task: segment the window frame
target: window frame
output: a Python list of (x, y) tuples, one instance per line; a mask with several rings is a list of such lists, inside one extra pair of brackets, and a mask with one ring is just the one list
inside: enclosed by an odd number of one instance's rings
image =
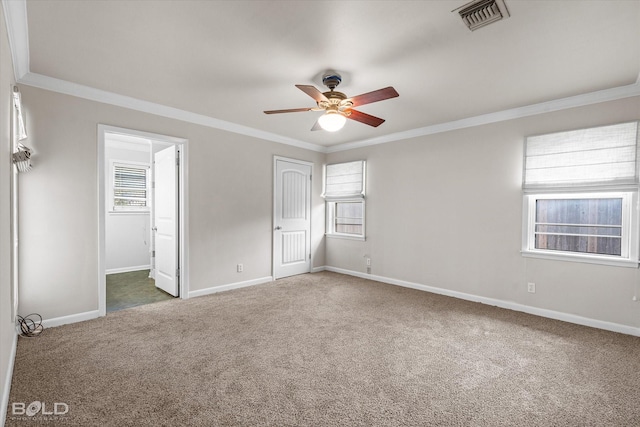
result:
[[(325, 236), (335, 238), (347, 239), (365, 241), (366, 239), (366, 194), (367, 160), (353, 160), (353, 161), (325, 164), (323, 168), (323, 192), (322, 197), (325, 198), (325, 217), (326, 221), (325, 228)], [(335, 165), (345, 165), (350, 163), (361, 163), (361, 174), (360, 187), (352, 193), (346, 194), (337, 194), (327, 193), (327, 187), (328, 175), (327, 171), (328, 167)], [(335, 217), (336, 203), (343, 203), (341, 202), (354, 203), (362, 203), (362, 234), (341, 233), (335, 230)]]
[[(332, 237), (364, 241), (366, 234), (366, 204), (364, 198), (346, 198), (348, 199), (332, 200), (328, 200), (325, 202), (326, 208), (326, 227), (325, 236)], [(352, 233), (340, 233), (335, 230), (335, 218), (336, 204), (338, 203), (361, 203), (362, 207), (362, 233), (358, 234)]]
[[(638, 131), (640, 120), (530, 136), (525, 138), (523, 157), (523, 200), (522, 251), (523, 256), (638, 268), (640, 237), (638, 232), (639, 214), (638, 202), (640, 167), (640, 136)], [(571, 198), (589, 199), (622, 198), (622, 228), (621, 255), (613, 255), (535, 248), (535, 228), (537, 199), (558, 200)]]
[[(108, 203), (109, 209), (109, 213), (122, 214), (120, 213), (130, 214), (134, 213), (143, 214), (147, 214), (151, 212), (151, 178), (151, 167), (149, 163), (126, 160), (117, 160), (113, 159), (109, 161), (110, 174), (109, 187), (109, 198)], [(115, 201), (115, 170), (117, 166), (134, 168), (146, 170), (146, 184), (145, 188), (146, 192), (146, 206), (116, 206)]]
[[(523, 217), (522, 255), (527, 257), (600, 264), (630, 267), (638, 268), (638, 248), (640, 239), (638, 235), (638, 193), (637, 188), (626, 188), (626, 189), (572, 192), (561, 191), (530, 193), (524, 194)], [(621, 255), (611, 255), (535, 248), (536, 201), (542, 200), (589, 199), (609, 199), (612, 198), (622, 198), (622, 232)]]

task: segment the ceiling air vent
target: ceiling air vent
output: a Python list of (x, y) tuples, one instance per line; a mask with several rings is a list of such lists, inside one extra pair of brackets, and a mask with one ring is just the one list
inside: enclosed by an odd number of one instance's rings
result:
[(476, 0), (461, 7), (453, 10), (458, 12), (466, 26), (472, 31), (489, 24), (510, 16), (505, 4), (503, 0)]

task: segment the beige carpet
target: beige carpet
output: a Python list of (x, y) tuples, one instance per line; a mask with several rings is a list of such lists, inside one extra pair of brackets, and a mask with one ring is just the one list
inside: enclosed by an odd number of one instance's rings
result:
[[(361, 279), (327, 272), (288, 278), (268, 284), (186, 300), (167, 301), (116, 312), (104, 318), (46, 330), (39, 338), (20, 338), (7, 416), (9, 426), (42, 425), (104, 426), (493, 426), (640, 426), (640, 338), (603, 331)], [(45, 402), (45, 412), (52, 412), (55, 401), (69, 406), (66, 415), (13, 416), (11, 402)]]

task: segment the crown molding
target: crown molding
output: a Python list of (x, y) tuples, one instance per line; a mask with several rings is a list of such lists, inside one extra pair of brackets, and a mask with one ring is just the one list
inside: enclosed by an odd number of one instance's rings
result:
[(640, 74), (634, 84), (602, 90), (501, 111), (389, 134), (373, 138), (326, 147), (199, 114), (110, 92), (31, 72), (29, 66), (29, 51), (26, 0), (1, 0), (3, 6), (14, 67), (15, 79), (17, 83), (40, 88), (98, 102), (135, 110), (164, 117), (231, 132), (322, 153), (331, 153), (398, 141), (461, 129), (531, 116), (636, 96), (640, 96)]
[(322, 152), (326, 151), (325, 147), (272, 133), (203, 115), (143, 100), (106, 91), (35, 73), (28, 73), (20, 79), (18, 83), (98, 102), (130, 109), (155, 115), (222, 130), (297, 147), (313, 151)]
[(593, 92), (515, 108), (433, 125), (354, 142), (328, 147), (326, 152), (330, 153), (343, 151), (392, 142), (461, 129), (521, 118), (557, 111), (638, 96), (640, 96), (640, 79), (633, 84)]
[(18, 81), (29, 72), (29, 48), (26, 0), (19, 0), (11, 1), (3, 0), (2, 5), (6, 23), (8, 40), (13, 62), (14, 74), (15, 81)]
[(160, 116), (240, 134), (318, 152), (326, 152), (326, 147), (245, 126), (203, 115), (102, 90), (39, 74), (30, 72), (28, 26), (26, 0), (1, 0), (3, 8), (14, 69), (14, 76), (17, 83), (65, 94), (102, 103), (118, 106)]

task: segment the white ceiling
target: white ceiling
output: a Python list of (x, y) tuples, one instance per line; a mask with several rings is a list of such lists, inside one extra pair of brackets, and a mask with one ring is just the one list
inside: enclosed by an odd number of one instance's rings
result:
[[(265, 135), (270, 139), (313, 144), (321, 149), (375, 139), (393, 140), (396, 135), (494, 113), (613, 88), (630, 87), (638, 94), (640, 67), (640, 1), (533, 1), (505, 0), (511, 16), (471, 33), (453, 11), (466, 1), (140, 1), (26, 1), (28, 37), (28, 73), (22, 81), (29, 85), (29, 76), (43, 76), (153, 103), (212, 118), (214, 126)], [(336, 70), (344, 76), (339, 90), (351, 96), (389, 86), (395, 87), (400, 97), (359, 107), (360, 111), (387, 119), (378, 129), (351, 120), (340, 132), (309, 131), (320, 112), (265, 115), (262, 110), (316, 106), (314, 101), (293, 84), (312, 84), (324, 92), (320, 77), (326, 70)]]

